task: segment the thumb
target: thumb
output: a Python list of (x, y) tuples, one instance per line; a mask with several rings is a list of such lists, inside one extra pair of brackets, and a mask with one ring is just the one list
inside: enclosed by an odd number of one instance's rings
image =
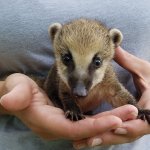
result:
[(132, 73), (133, 79), (135, 83), (136, 89), (137, 87), (138, 92), (142, 93), (147, 89), (149, 89), (149, 84), (148, 84), (150, 80), (150, 68), (149, 70), (150, 66), (150, 63), (148, 61), (144, 60), (141, 59), (131, 54), (124, 50), (120, 47), (117, 47), (115, 52), (115, 56), (114, 60), (121, 66), (126, 69), (130, 72)]
[(27, 107), (29, 104), (32, 97), (31, 87), (28, 84), (24, 83), (21, 83), (17, 84), (6, 94), (2, 96), (0, 100), (0, 104), (7, 110), (11, 112), (13, 112), (21, 110)]
[(136, 74), (142, 73), (141, 72), (143, 68), (143, 66), (146, 61), (142, 60), (139, 58), (129, 53), (120, 47), (117, 47), (115, 51), (115, 56), (114, 60), (121, 66), (126, 69), (130, 72)]

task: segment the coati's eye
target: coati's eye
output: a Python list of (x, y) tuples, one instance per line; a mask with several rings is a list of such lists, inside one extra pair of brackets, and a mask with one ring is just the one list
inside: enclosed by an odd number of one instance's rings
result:
[(99, 68), (101, 66), (102, 62), (102, 61), (99, 57), (95, 56), (93, 59), (93, 64), (95, 68)]
[(62, 60), (65, 65), (68, 65), (71, 61), (72, 63), (72, 55), (69, 53), (65, 54), (62, 55)]

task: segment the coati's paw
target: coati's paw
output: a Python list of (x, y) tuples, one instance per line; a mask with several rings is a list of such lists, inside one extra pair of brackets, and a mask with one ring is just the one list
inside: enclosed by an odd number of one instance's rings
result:
[(139, 109), (138, 112), (138, 117), (137, 118), (145, 121), (146, 119), (149, 125), (150, 123), (150, 110), (146, 109)]
[(72, 121), (76, 121), (80, 120), (85, 119), (85, 117), (81, 112), (69, 110), (65, 112), (65, 114), (66, 118), (70, 119)]

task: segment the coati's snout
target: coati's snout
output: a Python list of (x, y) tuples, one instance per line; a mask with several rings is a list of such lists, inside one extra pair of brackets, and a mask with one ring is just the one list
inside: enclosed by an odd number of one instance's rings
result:
[[(65, 54), (61, 55), (61, 68), (62, 66), (64, 67), (60, 69), (64, 69), (64, 72), (63, 72), (58, 69), (61, 73), (61, 78), (62, 76), (63, 80), (68, 86), (73, 96), (79, 97), (83, 97), (87, 96), (88, 92), (92, 85), (93, 74), (91, 71), (91, 74), (89, 69), (92, 67), (88, 66), (88, 60), (81, 56), (76, 59), (76, 54), (71, 51), (68, 50)], [(83, 63), (83, 61), (87, 61), (87, 63)], [(63, 78), (64, 76), (65, 78), (65, 79)]]
[(86, 87), (83, 82), (81, 82), (77, 83), (77, 85), (73, 88), (73, 92), (72, 92), (74, 96), (79, 97), (83, 97), (87, 96), (88, 91), (87, 91)]
[(85, 81), (82, 81), (78, 80), (80, 81), (75, 81), (73, 77), (70, 81), (69, 79), (69, 85), (70, 85), (73, 96), (79, 97), (83, 97), (87, 96), (88, 92), (88, 89), (84, 82)]
[(73, 96), (78, 97), (84, 97), (88, 95), (88, 92), (92, 84), (92, 76), (91, 78), (87, 75), (81, 75), (79, 72), (79, 74), (75, 72), (73, 72), (69, 74), (68, 79), (68, 83), (70, 87), (71, 91), (73, 95)]

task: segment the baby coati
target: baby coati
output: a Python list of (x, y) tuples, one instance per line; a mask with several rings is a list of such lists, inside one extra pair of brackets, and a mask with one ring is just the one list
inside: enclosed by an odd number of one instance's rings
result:
[[(45, 83), (44, 87), (49, 97), (56, 106), (61, 108), (64, 110), (66, 118), (68, 118), (73, 121), (79, 120), (84, 118), (83, 114), (95, 108), (100, 104), (101, 100), (106, 100), (110, 103), (115, 107), (121, 106), (127, 104), (131, 104), (137, 107), (135, 98), (128, 92), (118, 80), (113, 70), (111, 65), (111, 61), (114, 57), (115, 47), (119, 46), (121, 42), (123, 37), (121, 32), (117, 29), (108, 29), (100, 22), (95, 20), (91, 20), (82, 18), (75, 20), (64, 25), (57, 23), (51, 25), (49, 29), (49, 33), (53, 44), (55, 56), (56, 60), (49, 74)], [(138, 117), (144, 120), (146, 119), (150, 124), (150, 110), (143, 110), (138, 108), (139, 112)]]

